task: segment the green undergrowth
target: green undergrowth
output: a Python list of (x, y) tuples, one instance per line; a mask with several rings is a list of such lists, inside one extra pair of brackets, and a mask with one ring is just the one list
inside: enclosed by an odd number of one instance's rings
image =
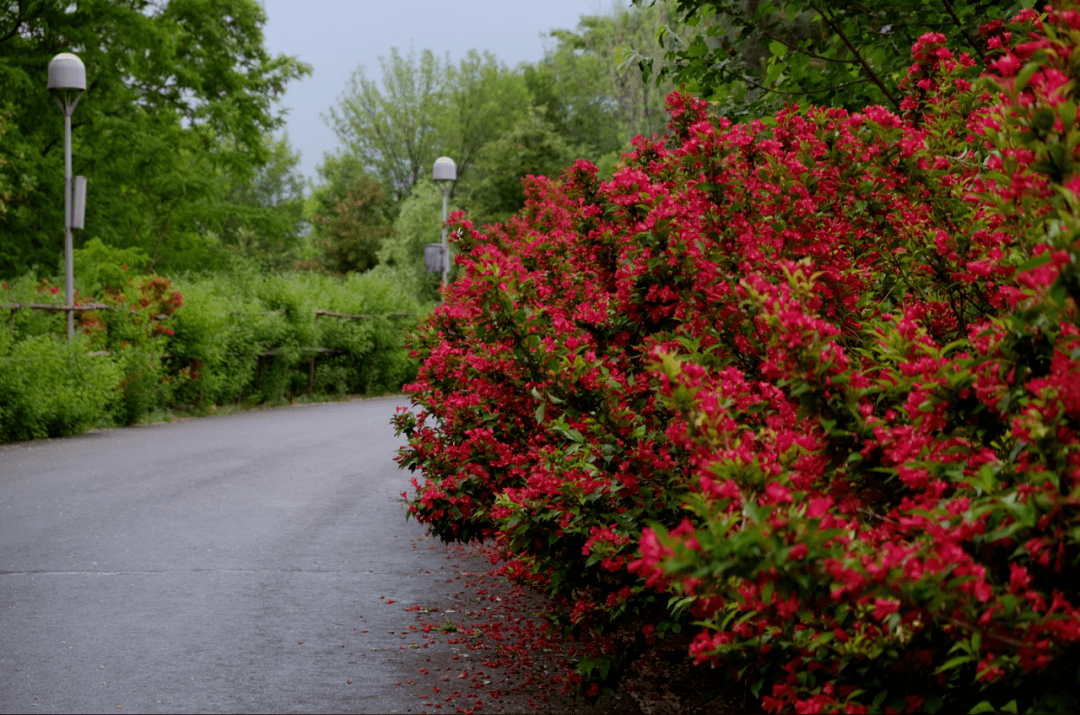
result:
[(107, 304), (112, 309), (79, 312), (74, 340), (65, 340), (65, 314), (25, 308), (11, 309), (12, 304), (63, 304), (57, 281), (28, 275), (0, 285), (0, 338), (0, 443), (75, 434), (91, 429), (167, 421), (257, 408), (393, 394), (416, 376), (416, 364), (402, 344), (403, 332), (429, 310), (387, 273), (373, 273), (336, 277), (310, 272), (267, 274), (241, 267), (229, 275), (160, 277), (122, 274), (77, 292), (76, 304)]

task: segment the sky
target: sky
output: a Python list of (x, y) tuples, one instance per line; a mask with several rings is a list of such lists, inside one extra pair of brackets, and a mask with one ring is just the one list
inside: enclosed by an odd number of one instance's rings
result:
[(313, 67), (313, 74), (290, 84), (279, 106), (288, 108), (285, 130), (294, 149), (301, 151), (301, 172), (311, 181), (317, 178), (315, 166), (321, 163), (324, 153), (337, 151), (339, 140), (322, 118), (339, 100), (353, 71), (362, 64), (368, 77), (381, 79), (380, 56), (388, 56), (394, 46), (402, 51), (431, 49), (440, 59), (448, 52), (453, 63), (459, 61), (468, 50), (489, 51), (511, 68), (522, 62), (535, 62), (543, 56), (546, 36), (554, 29), (575, 29), (581, 16), (610, 13), (612, 1), (590, 0), (398, 0), (394, 2), (359, 0), (261, 0), (268, 18), (264, 29), (266, 47), (272, 55), (292, 55)]

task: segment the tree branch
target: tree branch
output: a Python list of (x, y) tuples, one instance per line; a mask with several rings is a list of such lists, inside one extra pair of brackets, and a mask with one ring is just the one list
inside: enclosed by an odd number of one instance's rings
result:
[(826, 13), (824, 9), (819, 9), (818, 12), (829, 26), (832, 31), (836, 33), (856, 58), (864, 71), (869, 75), (870, 81), (874, 82), (885, 95), (896, 110), (900, 110), (900, 103), (893, 94), (889, 90), (881, 79), (872, 69), (853, 44), (835, 21)]
[(756, 81), (752, 81), (753, 86), (759, 89), (778, 94), (797, 96), (802, 95), (817, 94), (834, 90), (853, 85), (870, 82), (870, 78), (863, 78), (821, 89), (813, 90), (791, 91), (787, 91), (770, 88), (762, 84), (756, 84)]
[(855, 64), (859, 64), (858, 60), (843, 59), (829, 58), (812, 53), (788, 42), (781, 38), (772, 35), (766, 32), (762, 31), (765, 36), (770, 39), (781, 43), (790, 49), (808, 56), (812, 58), (828, 62)]
[(946, 617), (945, 620), (952, 624), (969, 632), (978, 634), (987, 640), (997, 640), (1008, 645), (1018, 648), (1026, 647), (1024, 643), (1015, 639), (1000, 635), (989, 633), (974, 626), (964, 621), (951, 617)]
[(19, 28), (23, 22), (23, 0), (19, 0), (18, 5), (18, 11), (16, 16), (14, 19), (11, 30), (0, 39), (0, 43), (3, 43), (10, 39), (17, 33)]
[(948, 13), (952, 17), (958, 28), (968, 44), (977, 54), (982, 54), (982, 51), (977, 44), (964, 28), (962, 22), (956, 14), (953, 8), (951, 0), (943, 0), (943, 3)]

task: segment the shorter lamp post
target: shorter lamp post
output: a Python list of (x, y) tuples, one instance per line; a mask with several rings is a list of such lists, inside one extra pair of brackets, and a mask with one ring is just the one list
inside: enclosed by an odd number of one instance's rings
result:
[(449, 268), (449, 253), (445, 223), (447, 219), (447, 206), (448, 196), (457, 177), (456, 166), (453, 160), (447, 157), (441, 157), (435, 160), (432, 176), (441, 189), (443, 199), (442, 208), (442, 280), (444, 287), (447, 283)]
[(74, 182), (78, 195), (73, 197), (71, 130), (71, 116), (86, 88), (85, 66), (76, 55), (69, 53), (60, 53), (51, 60), (48, 67), (48, 90), (56, 90), (55, 98), (65, 116), (65, 280), (65, 299), (67, 307), (67, 334), (70, 342), (74, 333), (73, 256), (72, 228), (83, 228), (82, 212), (85, 205), (85, 177), (80, 177)]

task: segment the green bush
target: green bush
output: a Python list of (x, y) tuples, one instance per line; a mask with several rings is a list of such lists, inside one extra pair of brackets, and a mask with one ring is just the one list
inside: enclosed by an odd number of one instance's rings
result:
[[(66, 320), (62, 311), (10, 310), (0, 345), (0, 442), (74, 433), (96, 425), (127, 425), (173, 407), (191, 411), (236, 402), (255, 404), (280, 402), (303, 395), (377, 394), (395, 391), (416, 377), (416, 365), (402, 345), (403, 330), (427, 310), (389, 269), (340, 278), (314, 273), (261, 274), (254, 266), (239, 261), (232, 275), (169, 278), (131, 275), (126, 269), (108, 264), (116, 252), (99, 244), (81, 256), (87, 284), (94, 289), (96, 298), (76, 298), (77, 303), (104, 302), (113, 309), (81, 312), (77, 319), (77, 340), (68, 345), (64, 339)], [(63, 303), (60, 289), (49, 280), (28, 275), (0, 285), (0, 303)], [(355, 319), (316, 315), (316, 310), (368, 317)]]
[(61, 335), (50, 334), (33, 336), (12, 344), (9, 331), (0, 342), (4, 355), (0, 357), (0, 441), (15, 441), (74, 434), (92, 426), (110, 414), (120, 393), (116, 391), (123, 377), (122, 371), (115, 360), (107, 356), (91, 356), (87, 354), (86, 338), (81, 337), (70, 343)]
[[(425, 311), (389, 273), (354, 274), (344, 279), (313, 273), (295, 273), (266, 276), (244, 271), (236, 275), (177, 281), (186, 302), (169, 324), (175, 334), (168, 343), (170, 369), (178, 378), (174, 385), (177, 402), (195, 405), (220, 404), (235, 401), (274, 402), (308, 392), (336, 394), (376, 393), (396, 390), (415, 377), (416, 365), (402, 346), (402, 329)], [(316, 310), (371, 317), (357, 320), (317, 315)]]
[(121, 249), (104, 243), (98, 238), (90, 238), (82, 248), (73, 250), (73, 265), (77, 288), (88, 294), (97, 294), (106, 289), (115, 289), (125, 285), (130, 278), (129, 270), (142, 271), (150, 265), (150, 258), (138, 248)]

